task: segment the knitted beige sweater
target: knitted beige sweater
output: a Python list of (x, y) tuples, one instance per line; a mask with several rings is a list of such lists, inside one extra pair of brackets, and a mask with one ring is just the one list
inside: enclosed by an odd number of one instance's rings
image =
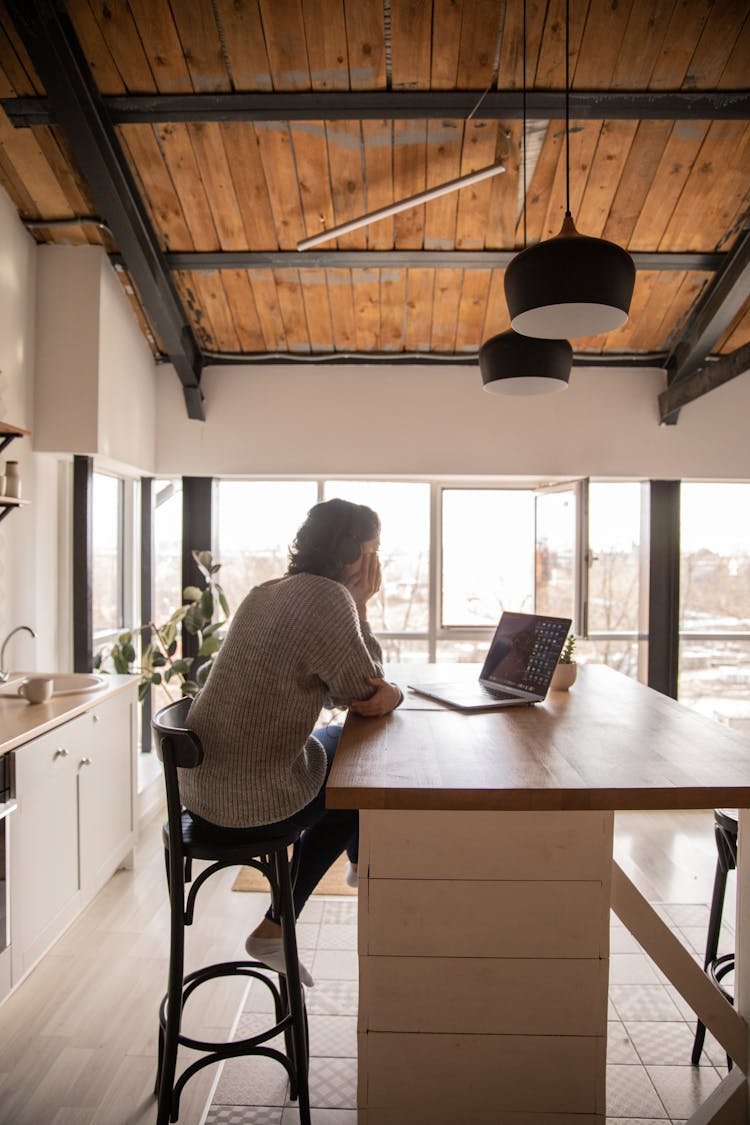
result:
[(310, 736), (323, 706), (344, 705), (373, 693), (365, 678), (382, 675), (382, 653), (366, 622), (360, 622), (353, 598), (343, 584), (305, 572), (251, 590), (234, 614), (231, 626), (206, 683), (190, 708), (188, 723), (201, 739), (205, 757), (199, 768), (180, 771), (181, 796), (185, 806), (210, 822), (227, 827), (259, 826), (282, 820), (304, 807), (317, 794), (325, 777), (326, 759), (322, 745)]

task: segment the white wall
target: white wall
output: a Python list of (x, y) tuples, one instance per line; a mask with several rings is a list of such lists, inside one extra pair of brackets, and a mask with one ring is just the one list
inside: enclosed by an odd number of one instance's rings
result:
[(605, 477), (750, 479), (750, 444), (746, 422), (750, 414), (750, 374), (746, 374), (683, 409), (677, 426), (659, 426), (657, 396), (666, 384), (661, 370), (574, 369), (566, 392), (526, 399), (495, 396), (483, 391), (477, 367), (324, 367), (300, 365), (208, 368), (203, 375), (205, 423), (187, 419), (180, 383), (169, 365), (157, 371), (157, 471), (163, 475), (302, 474), (483, 475), (528, 476), (541, 479), (584, 475)]

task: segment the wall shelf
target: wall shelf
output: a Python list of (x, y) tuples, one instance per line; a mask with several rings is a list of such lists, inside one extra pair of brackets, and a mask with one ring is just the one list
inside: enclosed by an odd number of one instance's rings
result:
[[(0, 454), (4, 451), (9, 444), (16, 438), (29, 435), (31, 431), (0, 421)], [(29, 501), (7, 496), (0, 496), (0, 523), (15, 508), (26, 505)]]

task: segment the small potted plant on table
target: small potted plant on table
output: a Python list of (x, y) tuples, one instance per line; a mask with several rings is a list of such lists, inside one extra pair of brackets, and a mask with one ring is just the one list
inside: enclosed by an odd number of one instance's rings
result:
[(575, 681), (577, 676), (577, 664), (574, 658), (576, 639), (572, 632), (567, 638), (564, 645), (556, 668), (551, 681), (550, 690), (555, 691), (567, 691)]

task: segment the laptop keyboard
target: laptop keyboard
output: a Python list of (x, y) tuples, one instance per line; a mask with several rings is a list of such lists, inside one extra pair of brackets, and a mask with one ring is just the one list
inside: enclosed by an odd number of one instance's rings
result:
[(515, 700), (519, 698), (519, 697), (516, 693), (504, 691), (501, 689), (489, 689), (484, 685), (480, 685), (481, 693), (489, 699), (492, 700), (505, 700), (503, 699)]

